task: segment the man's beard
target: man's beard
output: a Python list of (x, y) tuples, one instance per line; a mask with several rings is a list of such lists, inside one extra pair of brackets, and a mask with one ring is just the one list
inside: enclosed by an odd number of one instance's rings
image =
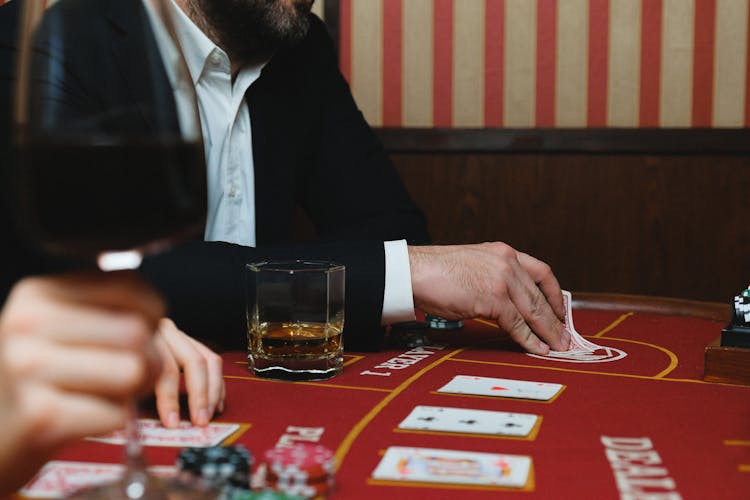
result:
[(304, 38), (309, 30), (309, 20), (310, 4), (304, 0), (294, 0), (290, 6), (279, 0), (188, 0), (188, 6), (191, 16), (210, 38), (227, 52), (231, 57), (247, 61), (256, 61), (268, 58), (278, 49), (292, 45)]

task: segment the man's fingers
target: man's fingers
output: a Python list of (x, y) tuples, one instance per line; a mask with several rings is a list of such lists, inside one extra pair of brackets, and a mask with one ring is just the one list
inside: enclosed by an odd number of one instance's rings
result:
[(223, 362), (221, 356), (215, 353), (203, 344), (189, 336), (188, 338), (195, 348), (206, 361), (206, 365), (208, 380), (208, 403), (212, 415), (217, 412), (219, 413), (223, 412), (225, 399), (225, 385), (223, 377)]
[(164, 319), (161, 323), (159, 333), (169, 348), (172, 355), (184, 374), (191, 420), (193, 424), (203, 426), (207, 425), (213, 415), (214, 409), (210, 406), (209, 395), (209, 382), (208, 363), (201, 353), (195, 348), (192, 339), (178, 329), (171, 320)]
[(163, 425), (168, 428), (174, 428), (178, 426), (180, 421), (179, 395), (180, 379), (180, 369), (169, 347), (160, 334), (156, 334), (155, 342), (162, 361), (162, 371), (155, 386), (155, 391), (157, 410), (160, 419)]
[[(552, 276), (551, 271), (546, 264), (525, 254), (519, 253), (517, 274), (518, 280), (518, 286), (510, 287), (510, 294), (513, 301), (528, 324), (536, 334), (553, 349), (559, 351), (564, 351), (568, 349), (570, 344), (570, 335), (565, 329), (563, 324), (557, 316), (546, 295), (540, 289), (535, 278)], [(562, 305), (562, 295), (558, 288), (559, 297)], [(550, 287), (554, 285), (548, 282), (546, 286)], [(525, 262), (521, 262), (522, 257)], [(556, 283), (556, 279), (552, 278)]]
[(565, 316), (565, 311), (561, 288), (556, 278), (549, 265), (523, 252), (518, 252), (518, 260), (523, 269), (527, 271), (534, 282), (542, 292), (555, 313), (560, 320), (564, 320)]
[(175, 427), (179, 422), (179, 396), (180, 370), (184, 374), (190, 417), (192, 424), (206, 426), (216, 411), (223, 411), (225, 396), (225, 389), (222, 371), (223, 367), (221, 357), (196, 340), (179, 330), (171, 320), (164, 318), (160, 323), (159, 331), (157, 335), (158, 343), (162, 357), (166, 359), (164, 372), (157, 385), (156, 395), (158, 412), (161, 420), (168, 427)]
[(530, 329), (552, 349), (560, 351), (568, 350), (570, 338), (563, 325), (553, 312), (545, 297), (531, 280), (522, 278), (520, 280), (520, 286), (514, 287), (510, 291), (512, 301)]
[(549, 346), (540, 340), (534, 333), (511, 301), (506, 300), (500, 304), (498, 322), (499, 326), (509, 333), (512, 339), (523, 348), (529, 352), (543, 355), (549, 353)]

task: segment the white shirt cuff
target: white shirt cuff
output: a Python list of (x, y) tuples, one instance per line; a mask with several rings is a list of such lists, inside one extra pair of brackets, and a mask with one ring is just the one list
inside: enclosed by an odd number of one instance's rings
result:
[(383, 306), (381, 320), (382, 325), (415, 320), (415, 316), (408, 251), (406, 240), (384, 241), (385, 261), (385, 284)]

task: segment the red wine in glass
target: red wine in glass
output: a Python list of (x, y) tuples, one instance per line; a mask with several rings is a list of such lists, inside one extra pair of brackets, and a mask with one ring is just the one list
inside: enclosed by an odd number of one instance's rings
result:
[[(161, 251), (177, 241), (202, 230), (206, 212), (206, 172), (200, 125), (193, 86), (170, 18), (177, 6), (168, 0), (13, 0), (22, 3), (18, 42), (14, 123), (14, 167), (11, 176), (16, 219), (27, 240), (44, 253), (79, 267), (96, 267), (118, 255), (136, 255), (136, 259), (106, 267), (137, 267), (143, 254)], [(196, 483), (152, 477), (147, 471), (139, 442), (133, 401), (125, 457), (125, 474), (118, 482), (77, 492), (76, 498), (136, 499), (213, 498), (216, 493)]]

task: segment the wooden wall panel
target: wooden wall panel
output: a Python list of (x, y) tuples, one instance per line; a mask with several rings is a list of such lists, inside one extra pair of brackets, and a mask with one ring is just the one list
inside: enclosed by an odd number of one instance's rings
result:
[(746, 220), (750, 202), (746, 201), (750, 188), (750, 160), (746, 156), (604, 155), (398, 154), (393, 158), (410, 192), (427, 214), (434, 241), (447, 244), (502, 240), (551, 264), (563, 287), (574, 290), (654, 295), (726, 302), (750, 281), (750, 233)]

